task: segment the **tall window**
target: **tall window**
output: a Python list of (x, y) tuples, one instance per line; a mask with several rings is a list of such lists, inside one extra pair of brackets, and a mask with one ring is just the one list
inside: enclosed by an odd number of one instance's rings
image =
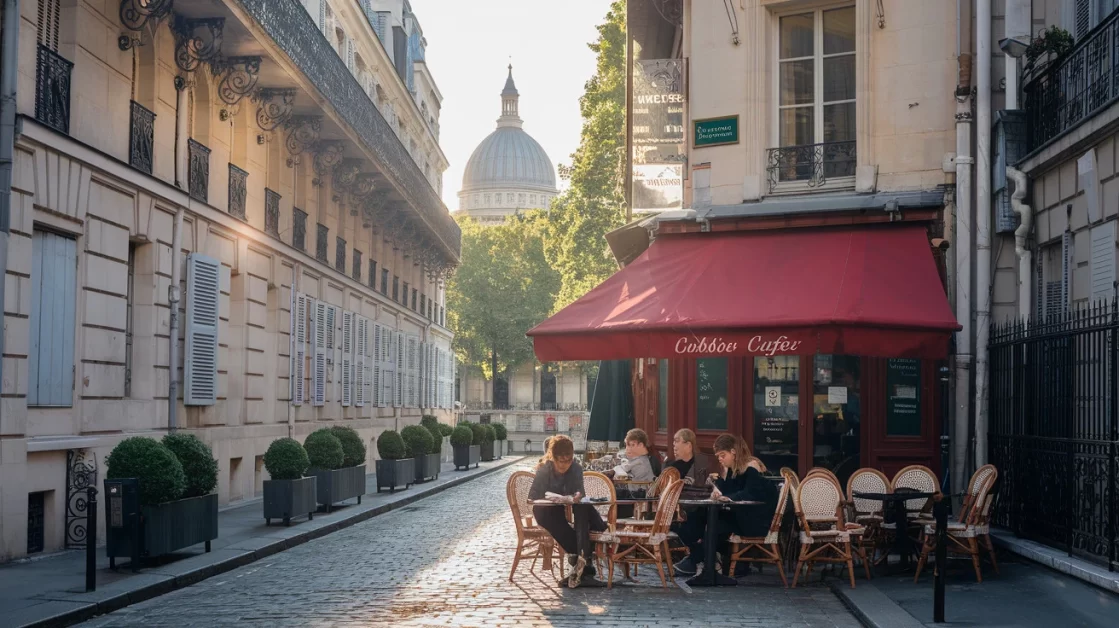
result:
[(786, 151), (780, 154), (780, 180), (797, 180), (854, 175), (856, 118), (855, 7), (845, 7), (780, 17), (779, 56), (778, 139), (780, 148), (803, 147), (795, 153)]

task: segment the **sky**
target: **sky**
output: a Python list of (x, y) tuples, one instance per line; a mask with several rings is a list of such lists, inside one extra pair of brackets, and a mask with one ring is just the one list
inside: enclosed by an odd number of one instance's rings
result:
[(578, 102), (586, 82), (595, 72), (595, 56), (586, 45), (598, 39), (596, 27), (608, 13), (610, 0), (409, 0), (427, 41), (426, 61), (444, 98), (440, 118), (440, 144), (450, 163), (443, 180), (443, 199), (449, 210), (457, 210), (463, 170), (474, 148), (493, 130), (500, 111), (500, 96), (510, 62), (520, 98), (519, 109), (525, 130), (541, 144), (555, 165), (570, 163), (570, 154), (578, 147), (581, 124)]

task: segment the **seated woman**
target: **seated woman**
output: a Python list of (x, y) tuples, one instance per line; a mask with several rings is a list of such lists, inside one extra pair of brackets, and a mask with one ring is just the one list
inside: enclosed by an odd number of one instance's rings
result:
[(688, 519), (681, 525), (677, 532), (681, 540), (689, 549), (689, 555), (675, 565), (676, 571), (684, 576), (695, 575), (704, 555), (703, 541), (707, 525), (716, 525), (715, 535), (719, 546), (724, 545), (731, 534), (736, 533), (742, 536), (764, 536), (768, 531), (779, 495), (776, 485), (761, 474), (759, 461), (751, 458), (748, 447), (741, 437), (723, 433), (714, 443), (714, 451), (722, 468), (721, 472), (708, 475), (713, 485), (711, 499), (722, 501), (759, 501), (765, 505), (742, 507), (721, 511), (719, 518), (713, 522), (707, 521), (706, 510), (698, 510), (688, 515)]
[[(632, 429), (627, 432), (625, 439), (625, 456), (613, 470), (607, 471), (606, 475), (617, 481), (628, 480), (635, 482), (653, 482), (661, 471), (661, 461), (659, 455), (649, 451), (647, 434), (641, 429)], [(628, 499), (644, 497), (646, 492), (644, 487), (623, 484), (617, 487), (617, 499)], [(632, 517), (634, 510), (633, 505), (618, 505), (618, 518)]]
[(577, 503), (585, 493), (582, 467), (574, 459), (574, 446), (570, 438), (564, 435), (557, 435), (550, 439), (548, 450), (538, 465), (528, 496), (530, 500), (550, 499), (559, 503), (575, 502), (572, 506), (574, 525), (568, 523), (564, 506), (537, 505), (533, 507), (533, 515), (538, 524), (547, 530), (567, 555), (572, 568), (567, 583), (569, 587), (586, 586), (606, 586), (594, 578), (595, 572), (593, 565), (594, 546), (590, 538), (591, 531), (602, 532), (608, 527), (592, 505)]

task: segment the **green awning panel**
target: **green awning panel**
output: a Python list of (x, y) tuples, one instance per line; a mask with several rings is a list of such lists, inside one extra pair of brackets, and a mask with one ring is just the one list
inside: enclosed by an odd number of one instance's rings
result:
[(592, 399), (587, 437), (588, 441), (606, 441), (616, 443), (623, 440), (627, 432), (634, 427), (634, 404), (632, 394), (630, 360), (625, 360), (600, 361), (599, 372)]

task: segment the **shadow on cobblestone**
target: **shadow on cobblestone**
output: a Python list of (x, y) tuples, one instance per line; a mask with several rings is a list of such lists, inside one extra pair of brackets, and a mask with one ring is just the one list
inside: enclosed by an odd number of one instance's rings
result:
[(507, 581), (516, 538), (503, 487), (509, 475), (526, 463), (484, 477), (210, 580), (88, 622), (86, 626), (328, 626), (675, 626), (858, 627), (858, 623), (827, 588), (817, 585), (788, 591), (769, 581), (775, 574), (752, 575), (735, 589), (685, 591), (676, 587), (661, 589), (656, 573), (644, 568), (635, 583), (616, 584), (615, 589), (562, 589), (551, 574), (519, 569), (514, 583)]

